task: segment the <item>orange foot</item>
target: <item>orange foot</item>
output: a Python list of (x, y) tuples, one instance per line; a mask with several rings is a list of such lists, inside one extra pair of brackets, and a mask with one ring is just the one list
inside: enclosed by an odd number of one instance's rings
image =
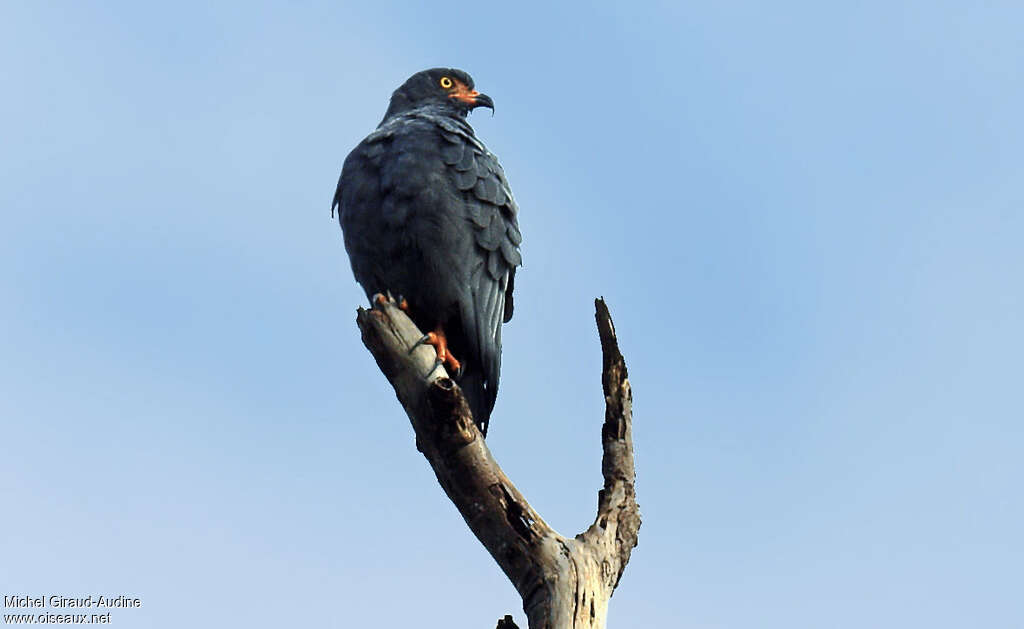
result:
[(409, 305), (407, 301), (404, 297), (400, 296), (396, 299), (391, 296), (390, 292), (385, 293), (378, 293), (374, 295), (372, 301), (375, 306), (382, 307), (389, 302), (394, 301), (399, 309), (407, 313), (409, 309)]
[(426, 334), (412, 347), (414, 349), (423, 343), (435, 347), (438, 364), (444, 364), (447, 369), (457, 378), (461, 376), (462, 367), (460, 362), (453, 356), (448, 348), (448, 341), (441, 327), (439, 325), (434, 331)]

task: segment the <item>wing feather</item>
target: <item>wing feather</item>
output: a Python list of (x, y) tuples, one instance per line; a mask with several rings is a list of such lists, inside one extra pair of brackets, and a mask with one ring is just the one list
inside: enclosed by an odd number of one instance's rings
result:
[[(523, 263), (519, 249), (522, 239), (517, 220), (518, 209), (498, 160), (473, 135), (469, 125), (458, 126), (447, 120), (441, 125), (445, 159), (451, 180), (457, 189), (463, 192), (466, 222), (473, 231), (476, 248), (474, 264), (466, 299), (460, 306), (463, 329), (470, 344), (470, 349), (482, 371), (482, 377), (475, 395), (480, 396), (488, 417), (497, 394), (501, 360), (501, 325), (512, 317), (512, 293), (515, 268)], [(461, 154), (451, 147), (461, 143)]]

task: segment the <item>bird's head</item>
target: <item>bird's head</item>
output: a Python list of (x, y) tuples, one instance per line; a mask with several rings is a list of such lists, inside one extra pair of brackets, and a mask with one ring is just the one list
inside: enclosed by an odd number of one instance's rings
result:
[(450, 68), (435, 68), (416, 73), (394, 92), (384, 119), (424, 105), (440, 105), (450, 109), (453, 113), (464, 117), (468, 112), (477, 107), (487, 107), (493, 110), (494, 106), (491, 98), (474, 90), (474, 80), (464, 71)]

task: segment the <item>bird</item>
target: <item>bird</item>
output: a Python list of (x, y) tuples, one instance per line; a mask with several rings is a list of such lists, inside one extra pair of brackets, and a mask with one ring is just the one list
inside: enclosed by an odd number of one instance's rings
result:
[(461, 387), (481, 434), (485, 437), (497, 395), (501, 365), (501, 326), (512, 318), (515, 271), (522, 263), (518, 208), (500, 162), (477, 137), (466, 117), (478, 106), (495, 110), (492, 98), (477, 91), (471, 75), (455, 68), (434, 68), (415, 73), (393, 92), (381, 123), (346, 156), (331, 207), (336, 211), (353, 274), (372, 305), (392, 295), (419, 328), (427, 332), (421, 341), (436, 348), (436, 365), (444, 364)]

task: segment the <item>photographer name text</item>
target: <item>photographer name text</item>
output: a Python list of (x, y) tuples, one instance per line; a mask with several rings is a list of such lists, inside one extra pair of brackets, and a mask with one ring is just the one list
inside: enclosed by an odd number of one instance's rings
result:
[(32, 596), (28, 595), (20, 596), (10, 596), (4, 595), (4, 608), (42, 608), (47, 607), (60, 609), (75, 608), (117, 609), (134, 608), (140, 608), (142, 604), (141, 599), (123, 595), (114, 597), (101, 595), (82, 597), (71, 597), (55, 595), (43, 596)]

